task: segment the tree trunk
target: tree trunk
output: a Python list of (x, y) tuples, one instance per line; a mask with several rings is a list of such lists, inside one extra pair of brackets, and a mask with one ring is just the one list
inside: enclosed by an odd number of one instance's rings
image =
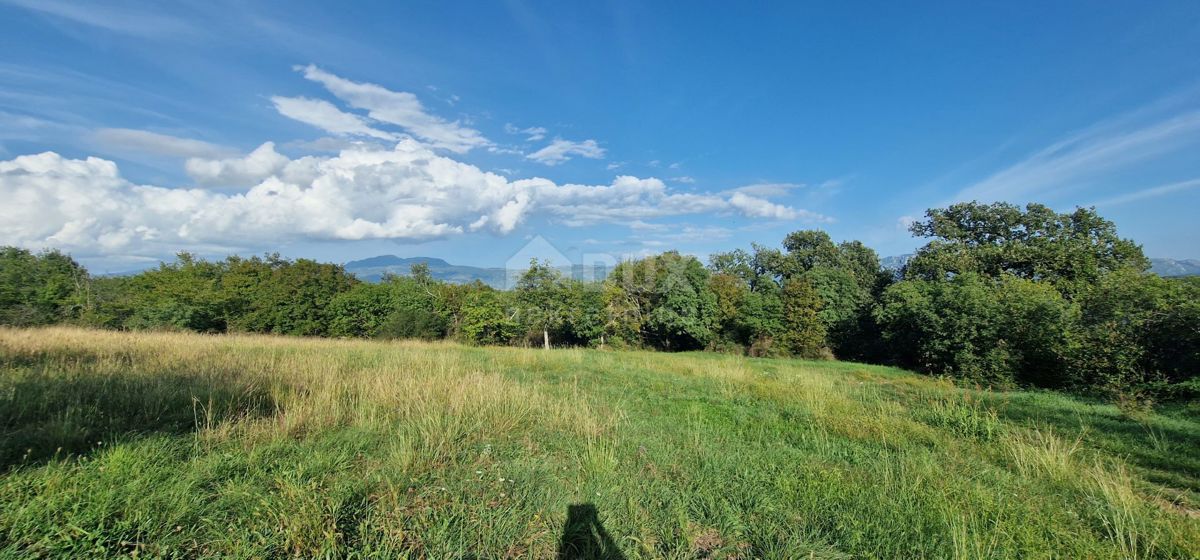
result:
[(548, 333), (548, 329), (543, 329), (544, 343), (544, 348), (548, 351), (551, 347), (550, 342), (550, 338)]

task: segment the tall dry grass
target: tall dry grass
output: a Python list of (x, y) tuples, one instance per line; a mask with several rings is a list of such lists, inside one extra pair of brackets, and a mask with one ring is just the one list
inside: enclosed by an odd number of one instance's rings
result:
[[(1200, 555), (1198, 520), (1163, 507), (1164, 489), (1097, 437), (1126, 432), (1091, 428), (1070, 418), (1117, 422), (1106, 407), (1038, 394), (1021, 410), (1022, 396), (973, 391), (883, 367), (711, 355), (467, 347), (443, 342), (385, 342), (157, 333), (125, 333), (51, 328), (31, 330), (0, 329), (0, 458), (0, 552), (9, 555), (387, 557), (556, 557), (570, 504), (590, 504), (628, 558), (759, 557), (1024, 557), (1177, 558)], [(1178, 418), (1155, 418), (1151, 428), (1178, 453), (1198, 426)], [(1163, 445), (1131, 437), (1119, 441), (1161, 463)], [(1177, 486), (1198, 480), (1180, 467)]]

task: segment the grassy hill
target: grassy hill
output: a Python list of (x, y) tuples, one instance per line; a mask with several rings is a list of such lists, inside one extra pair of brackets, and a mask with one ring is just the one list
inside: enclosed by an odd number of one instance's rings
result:
[(245, 336), (120, 333), (57, 329), (0, 331), (0, 556), (142, 556), (498, 558), (1192, 558), (1200, 556), (1200, 418), (1195, 405), (1129, 417), (1114, 407), (1045, 392), (995, 392), (967, 389), (889, 368), (848, 363), (753, 359), (721, 355), (464, 347), (447, 343), (386, 343)]

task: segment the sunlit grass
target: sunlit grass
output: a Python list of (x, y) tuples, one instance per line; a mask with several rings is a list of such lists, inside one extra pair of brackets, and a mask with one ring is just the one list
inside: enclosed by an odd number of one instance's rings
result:
[(845, 363), (754, 359), (724, 355), (464, 347), (447, 343), (389, 343), (268, 337), (103, 332), (59, 328), (39, 330), (0, 330), (0, 551), (9, 556), (141, 556), (499, 558), (552, 558), (576, 544), (562, 535), (570, 506), (584, 504), (626, 558), (872, 558), (1191, 558), (1200, 555), (1200, 521), (1191, 516), (1200, 487), (1200, 422), (1186, 409), (1130, 420), (1108, 405), (1042, 392), (997, 393), (970, 389), (888, 368)]

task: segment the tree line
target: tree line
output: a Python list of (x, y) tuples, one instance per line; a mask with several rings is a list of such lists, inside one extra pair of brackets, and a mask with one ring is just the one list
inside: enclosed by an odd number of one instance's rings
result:
[(462, 285), (439, 282), (420, 264), (406, 276), (387, 276), (379, 283), (363, 283), (339, 265), (269, 256), (208, 261), (181, 252), (176, 261), (127, 277), (94, 277), (70, 257), (54, 250), (36, 253), (13, 247), (0, 248), (0, 324), (22, 326), (67, 323), (114, 329), (175, 329), (209, 333), (244, 332), (333, 337), (448, 339), (487, 345), (580, 346), (735, 352), (764, 357), (833, 358), (887, 364), (997, 387), (1021, 385), (1094, 393), (1125, 400), (1186, 399), (1200, 396), (1200, 278), (1166, 279), (1148, 273), (1149, 262), (1138, 245), (1118, 236), (1115, 225), (1087, 207), (1060, 214), (1043, 205), (963, 203), (929, 211), (910, 231), (929, 240), (899, 271), (884, 270), (875, 251), (856, 241), (836, 243), (822, 230), (789, 233), (778, 247), (759, 246), (711, 255), (708, 265), (674, 251), (618, 264), (602, 283), (568, 279), (548, 264), (533, 261), (512, 290), (497, 290), (478, 282)]

